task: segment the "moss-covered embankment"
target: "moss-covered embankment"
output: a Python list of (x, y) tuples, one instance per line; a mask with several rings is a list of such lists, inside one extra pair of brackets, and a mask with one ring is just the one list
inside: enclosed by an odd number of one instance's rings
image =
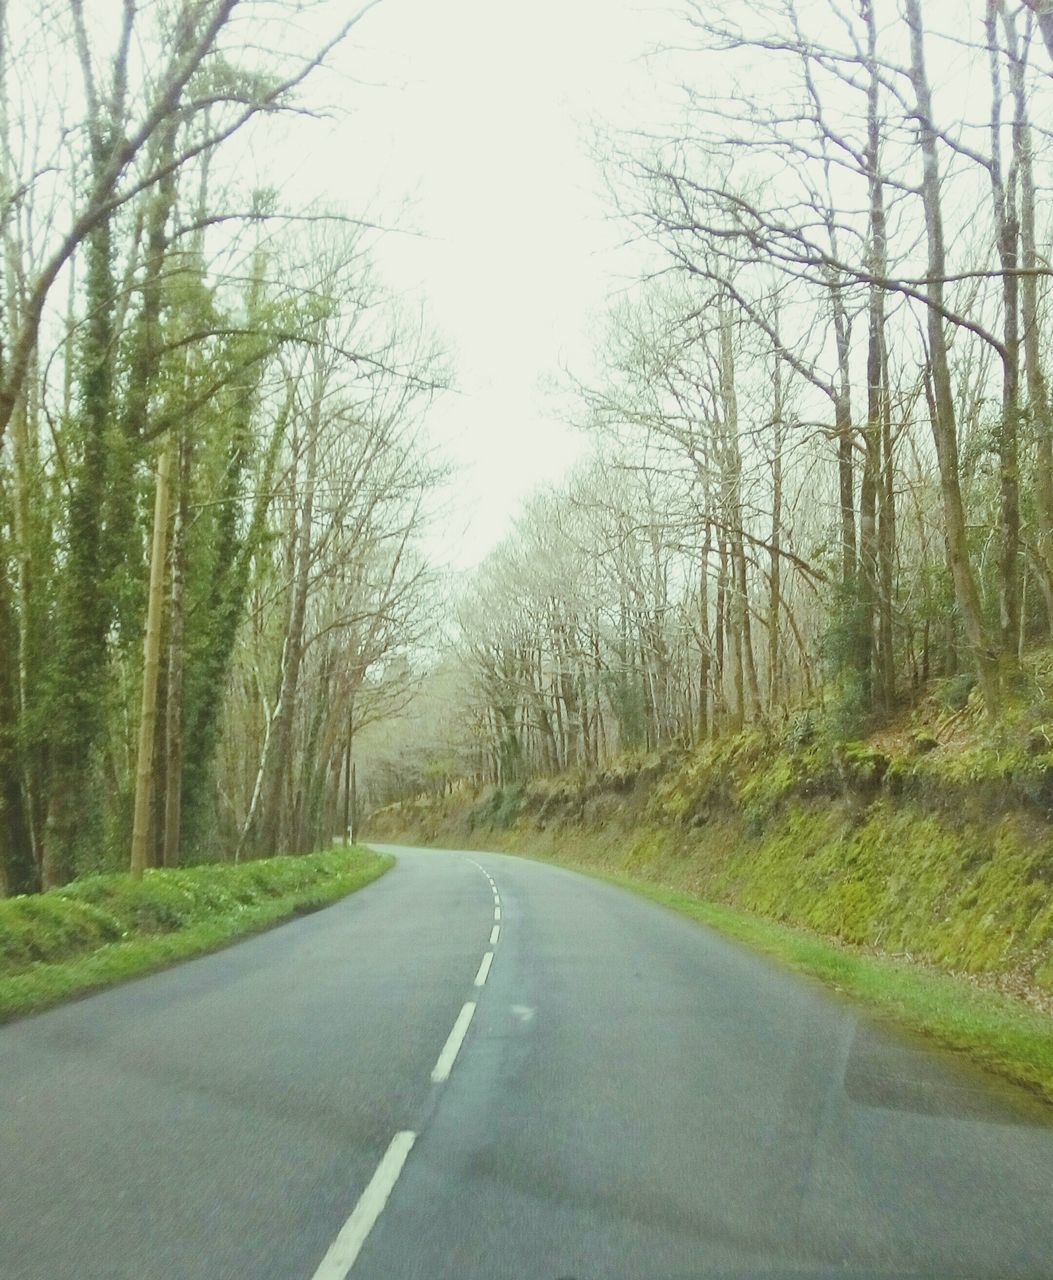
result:
[(997, 746), (956, 741), (940, 746), (926, 735), (905, 735), (901, 743), (794, 744), (751, 732), (695, 752), (624, 761), (605, 772), (425, 798), (375, 812), (366, 838), (453, 847), (488, 848), (547, 857), (616, 881), (737, 938), (971, 1057), (1053, 1102), (1053, 756), (1042, 734)]
[(392, 858), (354, 847), (309, 855), (148, 871), (141, 881), (119, 873), (87, 877), (44, 893), (0, 900), (0, 1021), (45, 1007), (60, 1000), (118, 982), (216, 948), (239, 937), (325, 905), (369, 883), (392, 865)]
[(379, 811), (371, 817), (370, 838), (506, 848), (595, 865), (820, 933), (841, 943), (903, 955), (951, 970), (999, 978), (1003, 985), (1053, 995), (1053, 753), (1031, 740), (996, 748), (978, 744), (941, 748), (925, 738), (909, 738), (901, 750), (869, 743), (787, 745), (761, 733), (747, 733), (693, 753), (629, 760), (604, 773), (535, 781), (520, 787), (420, 800)]

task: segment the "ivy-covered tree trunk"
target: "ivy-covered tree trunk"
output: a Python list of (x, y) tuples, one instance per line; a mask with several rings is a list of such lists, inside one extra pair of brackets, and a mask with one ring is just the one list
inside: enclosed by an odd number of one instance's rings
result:
[(161, 637), (164, 608), (164, 588), (166, 569), (173, 445), (167, 441), (162, 450), (157, 472), (149, 586), (143, 656), (143, 686), (139, 727), (130, 870), (133, 877), (140, 878), (148, 864), (153, 795), (156, 783), (156, 738), (158, 691), (162, 643)]
[(184, 681), (184, 754), (182, 822), (185, 843), (192, 847), (202, 839), (211, 800), (211, 774), (222, 718), (224, 694), (252, 576), (254, 560), (263, 545), (279, 457), (295, 399), (296, 381), (290, 377), (284, 403), (274, 418), (263, 454), (252, 478), (254, 491), (246, 530), (241, 532), (238, 508), (244, 499), (252, 457), (251, 415), (256, 397), (259, 366), (253, 366), (252, 384), (231, 402), (224, 401), (220, 457), (223, 469), (217, 480), (217, 501), (210, 511), (211, 519), (195, 521), (195, 530), (188, 529), (188, 576), (200, 583), (200, 594), (194, 597), (188, 580), (186, 647), (189, 659)]
[(102, 515), (106, 505), (107, 435), (113, 409), (114, 287), (112, 225), (107, 219), (95, 228), (86, 246), (85, 301), (87, 316), (79, 359), (80, 411), (69, 432), (70, 495), (66, 537), (68, 550), (58, 586), (56, 641), (50, 680), (51, 692), (48, 725), (50, 752), (49, 800), (44, 856), (44, 880), (47, 885), (63, 883), (75, 873), (79, 854), (101, 839), (100, 799), (93, 775), (107, 683), (107, 635), (112, 612), (105, 569)]
[(192, 444), (188, 433), (184, 431), (178, 445), (177, 501), (171, 560), (171, 582), (169, 608), (167, 681), (165, 707), (165, 762), (162, 864), (167, 867), (178, 866), (180, 855), (183, 776), (183, 680), (185, 665), (187, 530), (189, 519), (189, 493), (192, 452)]
[(13, 894), (34, 892), (40, 888), (40, 869), (35, 858), (28, 811), (23, 788), (23, 764), (19, 740), (19, 697), (17, 659), (18, 649), (17, 628), (11, 605), (10, 585), (7, 576), (7, 546), (0, 538), (0, 891)]

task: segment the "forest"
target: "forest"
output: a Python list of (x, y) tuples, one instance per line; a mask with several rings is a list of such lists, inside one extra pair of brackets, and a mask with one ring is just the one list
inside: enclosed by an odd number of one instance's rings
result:
[(275, 190), (248, 187), (241, 176), (247, 146), (308, 110), (303, 87), (373, 7), (202, 0), (152, 4), (6, 0), (0, 6), (0, 232), (4, 264), (0, 321), (0, 880), (8, 894), (31, 892), (92, 871), (311, 850), (346, 822), (348, 759), (355, 730), (403, 698), (411, 676), (404, 656), (427, 620), (433, 574), (418, 548), (430, 500), (444, 470), (420, 438), (422, 415), (446, 376), (427, 328), (374, 277), (371, 226), (336, 209), (298, 207)]
[(597, 338), (597, 373), (564, 372), (562, 402), (592, 447), (567, 480), (538, 495), (466, 586), (446, 657), (425, 681), (420, 712), (376, 735), (369, 790), (377, 805), (450, 786), (460, 777), (507, 786), (570, 769), (596, 770), (621, 754), (695, 745), (754, 725), (786, 730), (816, 714), (837, 741), (859, 739), (942, 679), (996, 726), (1008, 701), (1047, 702), (1020, 666), (1028, 650), (1049, 640), (1053, 623), (1053, 410), (1049, 390), (1050, 74), (1053, 69), (1053, 11), (1048, 4), (927, 5), (918, 0), (775, 0), (748, 6), (698, 2), (684, 5), (673, 123), (602, 139), (610, 207), (645, 264), (616, 298)]
[(33, 892), (90, 872), (311, 851), (348, 832), (359, 764), (371, 807), (471, 780), (504, 785), (715, 738), (820, 713), (838, 740), (855, 740), (941, 678), (994, 724), (1028, 679), (1023, 657), (1053, 632), (1053, 417), (1048, 366), (1053, 8), (1044, 0), (930, 6), (919, 0), (691, 0), (681, 6), (676, 47), (651, 52), (670, 99), (667, 123), (596, 131), (597, 161), (633, 273), (596, 326), (593, 364), (563, 369), (553, 400), (588, 442), (584, 459), (522, 509), (504, 540), (460, 580), (442, 569), (428, 530), (451, 474), (426, 432), (429, 409), (457, 377), (428, 322), (373, 269), (376, 225), (244, 180), (244, 157), (273, 127), (314, 114), (304, 88), (370, 16), (323, 1), (171, 0), (164, 2), (0, 1), (0, 127), (3, 272), (0, 348), (0, 881), (6, 894)]

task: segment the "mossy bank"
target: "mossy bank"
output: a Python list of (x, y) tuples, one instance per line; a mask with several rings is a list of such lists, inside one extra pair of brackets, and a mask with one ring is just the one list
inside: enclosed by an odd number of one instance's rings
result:
[(371, 816), (369, 838), (439, 845), (501, 849), (549, 857), (629, 883), (714, 925), (871, 1001), (1053, 1098), (1053, 793), (1053, 756), (1011, 743), (962, 745), (950, 751), (906, 740), (901, 751), (891, 744), (796, 742), (753, 731), (695, 751), (628, 759), (601, 773), (534, 781), (518, 788), (463, 790), (389, 807)]
[(1047, 753), (970, 752), (942, 770), (932, 756), (898, 756), (860, 744), (787, 750), (763, 735), (751, 732), (699, 752), (629, 760), (604, 773), (422, 800), (380, 811), (371, 817), (371, 836), (509, 846), (594, 863), (785, 922), (805, 926), (842, 942), (911, 955), (947, 969), (1016, 976), (1053, 995), (1053, 825), (1047, 805), (1053, 762)]
[(87, 877), (46, 893), (0, 900), (0, 1021), (34, 1011), (63, 999), (118, 982), (224, 945), (235, 939), (328, 904), (369, 883), (392, 865), (393, 859), (359, 848), (331, 850), (313, 855), (149, 871), (139, 882), (124, 874)]

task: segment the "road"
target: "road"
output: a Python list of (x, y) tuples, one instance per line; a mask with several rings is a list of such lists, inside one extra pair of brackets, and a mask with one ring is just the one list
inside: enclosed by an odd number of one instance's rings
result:
[(669, 1280), (674, 1277), (1020, 1277), (1053, 1278), (1053, 1130), (1021, 1094), (866, 1021), (855, 1007), (685, 919), (618, 889), (548, 865), (492, 854), (398, 850), (394, 870), (343, 902), (220, 952), (0, 1029), (0, 1275), (5, 1280), (336, 1280), (501, 1280)]

